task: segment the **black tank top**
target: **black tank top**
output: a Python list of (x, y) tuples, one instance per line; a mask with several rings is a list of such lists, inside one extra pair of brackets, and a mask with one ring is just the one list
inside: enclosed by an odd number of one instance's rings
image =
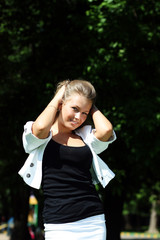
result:
[(51, 139), (46, 148), (44, 152), (43, 161), (43, 170), (42, 185), (44, 196), (44, 202), (43, 217), (44, 223), (64, 223), (76, 221), (84, 218), (104, 213), (102, 204), (96, 191), (95, 187), (92, 183), (92, 179), (90, 171), (91, 166), (92, 162), (92, 153), (87, 145), (79, 147), (64, 146), (56, 142)]

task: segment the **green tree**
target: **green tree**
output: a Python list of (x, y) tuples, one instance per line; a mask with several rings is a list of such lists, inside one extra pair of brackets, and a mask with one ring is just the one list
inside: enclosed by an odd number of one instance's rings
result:
[[(51, 1), (43, 2), (39, 1), (33, 2), (30, 1), (6, 0), (0, 3), (0, 13), (1, 23), (0, 34), (1, 38), (0, 49), (2, 54), (0, 68), (1, 75), (0, 104), (0, 109), (1, 137), (0, 162), (1, 167), (0, 171), (2, 180), (0, 185), (1, 193), (1, 210), (7, 217), (12, 213), (15, 218), (15, 230), (12, 238), (22, 240), (28, 239), (26, 226), (28, 206), (28, 199), (30, 190), (23, 182), (20, 178), (17, 173), (27, 156), (24, 152), (21, 140), (24, 123), (29, 120), (34, 120), (47, 103), (53, 94), (55, 84), (60, 80), (66, 78), (72, 78), (76, 76), (81, 76), (87, 55), (88, 55), (88, 49), (85, 43), (87, 35), (85, 10), (86, 12), (87, 2), (83, 1)], [(7, 201), (2, 200), (8, 195)]]
[(116, 131), (118, 139), (102, 156), (115, 172), (116, 177), (103, 192), (105, 209), (107, 217), (108, 239), (118, 240), (120, 235), (123, 203), (128, 204), (133, 197), (133, 193), (138, 194), (141, 189), (148, 189), (146, 198), (156, 194), (157, 200), (159, 196), (159, 189), (155, 189), (155, 185), (159, 183), (159, 172), (158, 168), (159, 144), (158, 130), (160, 123), (160, 93), (159, 78), (160, 72), (159, 65), (160, 45), (159, 40), (160, 34), (158, 25), (160, 6), (159, 2), (146, 0), (142, 2), (137, 1), (109, 0), (98, 1), (94, 0), (64, 0), (34, 1), (6, 0), (0, 3), (0, 49), (1, 53), (0, 64), (0, 81), (1, 85), (0, 92), (0, 132), (1, 136), (0, 161), (0, 172), (1, 176), (0, 191), (1, 210), (7, 215), (13, 214), (15, 216), (19, 235), (13, 239), (24, 240), (28, 238), (25, 232), (28, 204), (29, 188), (25, 186), (17, 174), (26, 157), (23, 150), (21, 139), (24, 123), (29, 120), (34, 120), (48, 102), (52, 95), (55, 88), (55, 84), (60, 80), (68, 78), (86, 78), (94, 84), (98, 93), (97, 105), (102, 109), (112, 122)]
[[(121, 202), (128, 201), (133, 197), (133, 192), (137, 193), (141, 187), (145, 185), (149, 188), (148, 197), (152, 195), (153, 186), (159, 182), (158, 168), (159, 140), (157, 134), (159, 126), (159, 111), (160, 101), (159, 96), (160, 92), (159, 83), (159, 61), (160, 55), (158, 49), (160, 48), (159, 39), (159, 27), (157, 23), (160, 6), (159, 2), (149, 1), (144, 1), (142, 4), (137, 1), (106, 1), (97, 2), (99, 1), (90, 1), (90, 7), (87, 13), (89, 19), (89, 23), (88, 27), (93, 36), (90, 44), (94, 49), (90, 55), (88, 65), (86, 72), (86, 76), (92, 76), (98, 87), (100, 95), (100, 105), (106, 110), (106, 114), (112, 119), (118, 136), (116, 151), (113, 147), (113, 151), (108, 153), (112, 155), (110, 163), (110, 157), (106, 156), (107, 161), (116, 169), (117, 177), (113, 184), (111, 192), (112, 197), (114, 196), (115, 202), (115, 206)], [(118, 223), (120, 226), (120, 215), (117, 223), (113, 211), (112, 214), (114, 217), (115, 224), (111, 221), (114, 226), (111, 232), (111, 239), (118, 239), (117, 232), (113, 229)], [(108, 210), (109, 214), (114, 209), (112, 205)], [(106, 193), (109, 199), (110, 196)], [(112, 200), (111, 206), (114, 201)]]

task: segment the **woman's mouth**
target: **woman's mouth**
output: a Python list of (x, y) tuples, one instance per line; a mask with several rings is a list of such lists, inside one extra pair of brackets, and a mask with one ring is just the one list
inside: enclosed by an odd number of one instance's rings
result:
[(71, 121), (71, 124), (73, 125), (77, 125), (80, 124), (76, 121)]

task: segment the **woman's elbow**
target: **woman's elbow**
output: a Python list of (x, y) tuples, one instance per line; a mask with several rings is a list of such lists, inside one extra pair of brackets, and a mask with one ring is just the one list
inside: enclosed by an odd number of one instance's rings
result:
[(110, 125), (103, 129), (102, 140), (103, 141), (107, 141), (112, 137), (113, 133), (113, 127), (111, 123)]
[(108, 141), (113, 134), (113, 129), (112, 125), (108, 125), (110, 126), (105, 127), (107, 126), (101, 127), (101, 129), (98, 129), (100, 130), (95, 132), (95, 136), (100, 140), (105, 142)]
[(48, 131), (44, 125), (43, 123), (39, 122), (35, 123), (33, 123), (32, 128), (32, 132), (36, 137), (40, 138), (44, 138), (48, 137)]

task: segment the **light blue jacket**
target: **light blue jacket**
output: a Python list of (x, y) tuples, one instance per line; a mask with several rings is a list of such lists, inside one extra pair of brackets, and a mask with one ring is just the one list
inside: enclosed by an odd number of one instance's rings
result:
[[(24, 127), (23, 140), (23, 145), (26, 153), (30, 154), (29, 155), (22, 168), (18, 172), (25, 182), (27, 184), (33, 188), (39, 189), (41, 185), (42, 177), (42, 165), (43, 155), (45, 148), (52, 137), (51, 131), (49, 135), (46, 139), (40, 139), (36, 137), (36, 136), (32, 134), (32, 126), (33, 122), (31, 121), (26, 123)], [(76, 134), (80, 136), (83, 140), (89, 147), (91, 151), (93, 156), (92, 167), (92, 175), (94, 184), (100, 182), (104, 188), (115, 175), (97, 154), (98, 154), (107, 149), (108, 145), (113, 142), (116, 138), (115, 132), (113, 132), (113, 136), (107, 142), (103, 142), (99, 140), (95, 137), (91, 126), (87, 125), (75, 131)]]

